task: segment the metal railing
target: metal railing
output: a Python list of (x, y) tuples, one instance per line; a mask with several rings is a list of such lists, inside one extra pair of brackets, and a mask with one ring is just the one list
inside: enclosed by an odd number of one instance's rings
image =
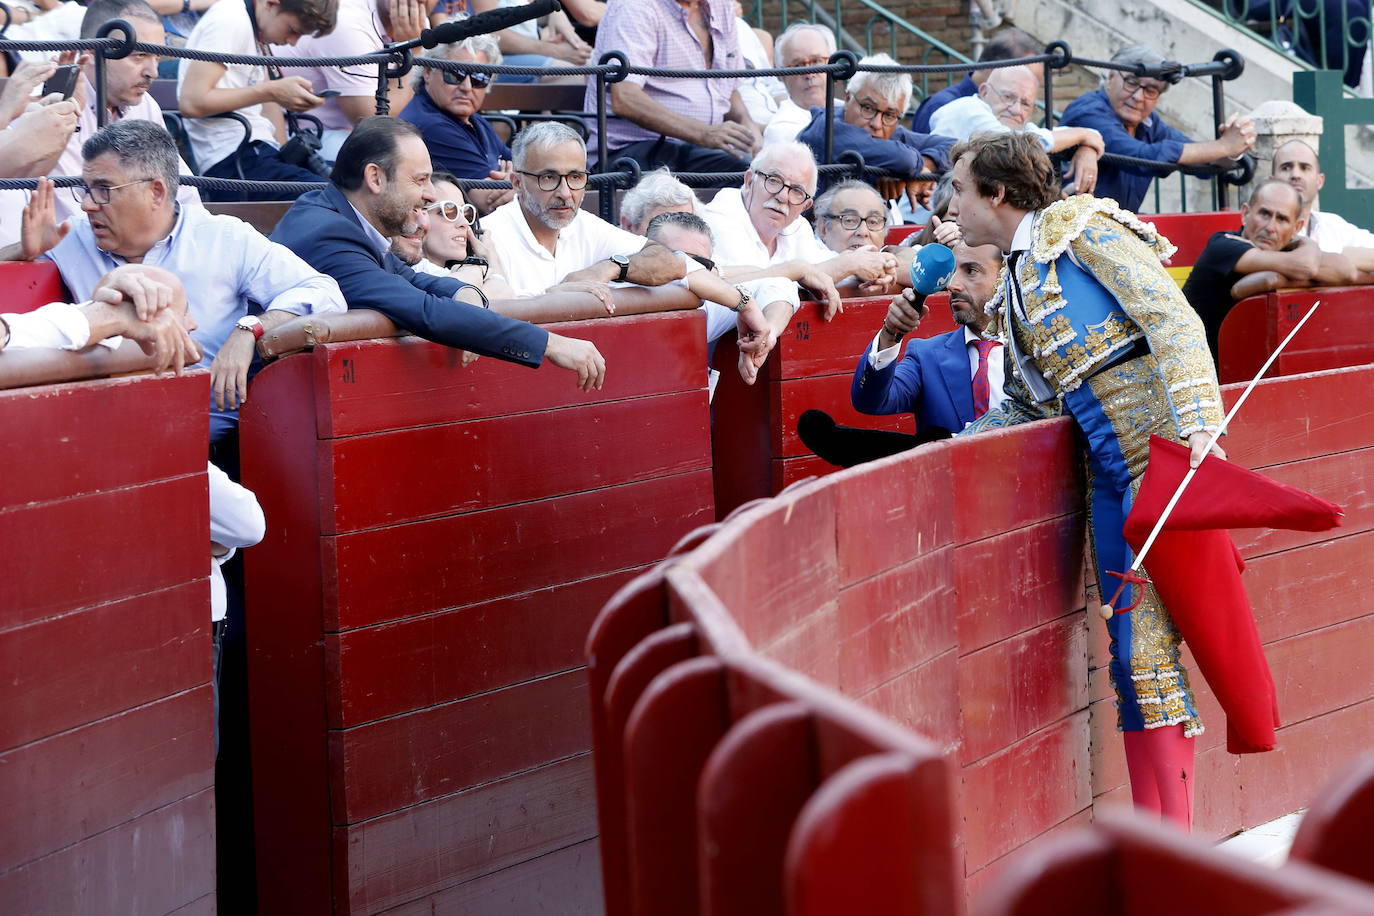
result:
[(1196, 5), (1210, 11), (1231, 25), (1288, 57), (1316, 68), (1341, 71), (1345, 86), (1353, 89), (1360, 84), (1364, 59), (1369, 51), (1371, 32), (1370, 5), (1360, 0), (1190, 0)]

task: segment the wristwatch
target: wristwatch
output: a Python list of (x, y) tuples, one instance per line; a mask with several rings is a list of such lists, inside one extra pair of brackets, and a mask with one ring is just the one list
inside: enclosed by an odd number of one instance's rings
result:
[(261, 320), (256, 316), (248, 315), (242, 317), (236, 321), (235, 328), (251, 332), (255, 339), (261, 339), (264, 333), (264, 329)]
[(621, 254), (614, 254), (609, 256), (609, 260), (616, 264), (619, 269), (619, 273), (615, 282), (626, 282), (630, 264), (630, 260), (629, 256)]
[(752, 300), (751, 294), (742, 286), (736, 286), (735, 288), (740, 295), (740, 299), (734, 310), (738, 313), (744, 311)]

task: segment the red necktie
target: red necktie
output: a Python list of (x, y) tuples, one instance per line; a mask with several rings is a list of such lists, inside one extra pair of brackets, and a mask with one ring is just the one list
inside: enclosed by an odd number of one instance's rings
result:
[(974, 342), (978, 355), (978, 366), (972, 381), (972, 387), (974, 414), (975, 419), (982, 417), (989, 409), (991, 394), (991, 389), (989, 377), (989, 353), (1001, 344), (996, 341), (980, 339)]

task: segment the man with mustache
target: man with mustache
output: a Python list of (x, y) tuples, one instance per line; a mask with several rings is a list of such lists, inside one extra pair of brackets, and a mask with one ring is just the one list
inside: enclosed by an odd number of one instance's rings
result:
[(1240, 234), (1217, 232), (1209, 239), (1183, 287), (1184, 296), (1202, 318), (1214, 359), (1218, 356), (1219, 333), (1223, 320), (1237, 300), (1273, 289), (1302, 286), (1343, 285), (1374, 282), (1374, 276), (1360, 270), (1344, 255), (1322, 251), (1316, 241), (1302, 235), (1304, 198), (1295, 187), (1277, 178), (1262, 182), (1241, 209), (1242, 222)]

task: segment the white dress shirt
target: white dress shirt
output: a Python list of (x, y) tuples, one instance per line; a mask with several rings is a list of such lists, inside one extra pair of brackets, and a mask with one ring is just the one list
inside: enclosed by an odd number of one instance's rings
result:
[(224, 583), (220, 567), (233, 556), (237, 548), (251, 546), (260, 542), (265, 534), (265, 519), (254, 493), (234, 481), (213, 463), (207, 463), (207, 478), (209, 497), (210, 541), (231, 549), (221, 557), (212, 556), (210, 570), (212, 622), (224, 619), (227, 602)]
[[(1014, 129), (1000, 121), (985, 100), (976, 94), (951, 101), (937, 109), (930, 119), (930, 133), (965, 140), (977, 132), (1009, 132)], [(1047, 152), (1053, 148), (1053, 138), (1051, 131), (1029, 123), (1020, 130), (1038, 137)]]
[[(774, 76), (761, 76), (741, 80), (737, 89), (751, 119), (761, 126), (767, 124), (778, 109), (781, 100), (787, 99), (787, 89), (780, 79)], [(768, 69), (772, 66), (757, 35), (745, 20), (736, 18), (736, 34), (745, 67), (753, 69)]]
[[(347, 306), (335, 280), (314, 270), (290, 250), (269, 240), (237, 217), (211, 214), (202, 207), (180, 209), (171, 233), (148, 250), (142, 263), (167, 269), (181, 279), (190, 311), (200, 326), (190, 335), (205, 351), (199, 366), (208, 367), (239, 319), (248, 314), (249, 302), (298, 315), (344, 311)], [(56, 263), (68, 290), (80, 301), (88, 300), (101, 277), (127, 261), (100, 249), (85, 217), (74, 220), (66, 239), (42, 257)]]
[(482, 224), (487, 234), (487, 241), (500, 253), (507, 270), (506, 277), (518, 298), (537, 295), (562, 281), (567, 274), (584, 269), (615, 254), (632, 255), (644, 247), (646, 239), (611, 224), (584, 210), (579, 210), (570, 224), (559, 231), (554, 252), (550, 253), (534, 236), (517, 198), (499, 207), (483, 219)]
[[(240, 55), (256, 55), (260, 53), (246, 6), (238, 0), (224, 3), (215, 3), (206, 10), (188, 37), (186, 48)], [(244, 139), (243, 127), (237, 120), (226, 118), (185, 118), (185, 124), (199, 168), (204, 172), (233, 154)], [(265, 82), (268, 78), (267, 67), (229, 64), (217, 84), (218, 88), (245, 88)], [(263, 113), (261, 104), (254, 104), (238, 110), (250, 123), (250, 140), (261, 140), (275, 148), (278, 144), (274, 127)], [(187, 70), (192, 61), (183, 58), (178, 71), (178, 96), (180, 96)]]
[[(990, 395), (988, 410), (994, 410), (1005, 400), (1005, 369), (1003, 355), (1000, 344), (989, 352), (988, 361), (988, 378)], [(897, 357), (901, 348), (901, 342), (880, 350), (879, 346), (880, 332), (872, 341), (868, 355), (869, 364), (875, 370), (882, 370), (892, 363)], [(977, 343), (983, 338), (967, 326), (963, 330), (970, 371), (970, 385), (978, 370), (979, 358)]]
[(795, 140), (800, 132), (811, 122), (812, 116), (810, 110), (797, 105), (788, 97), (779, 102), (778, 108), (764, 128), (763, 147), (778, 142)]
[[(782, 277), (767, 277), (735, 284), (748, 292), (760, 309), (779, 301), (789, 302), (794, 315), (800, 305), (797, 284)], [(738, 312), (714, 302), (705, 302), (702, 307), (707, 321), (707, 343), (713, 342), (727, 332), (737, 327)]]
[(743, 202), (741, 188), (726, 188), (718, 192), (711, 202), (701, 210), (700, 215), (710, 226), (714, 239), (714, 251), (720, 255), (715, 260), (724, 266), (746, 265), (753, 266), (767, 266), (795, 259), (816, 265), (836, 256), (816, 238), (809, 223), (799, 216), (778, 235), (774, 252), (770, 254), (754, 227)]
[[(8, 313), (0, 316), (9, 329), (9, 337), (5, 349), (38, 348), (77, 350), (85, 348), (92, 331), (88, 320), (78, 305), (60, 302), (54, 302), (27, 313)], [(124, 338), (117, 336), (97, 342), (110, 349), (118, 348)]]
[(1323, 252), (1340, 253), (1347, 248), (1353, 247), (1374, 249), (1374, 234), (1351, 223), (1336, 213), (1322, 212), (1313, 207), (1308, 220), (1304, 227), (1304, 234), (1314, 239)]

